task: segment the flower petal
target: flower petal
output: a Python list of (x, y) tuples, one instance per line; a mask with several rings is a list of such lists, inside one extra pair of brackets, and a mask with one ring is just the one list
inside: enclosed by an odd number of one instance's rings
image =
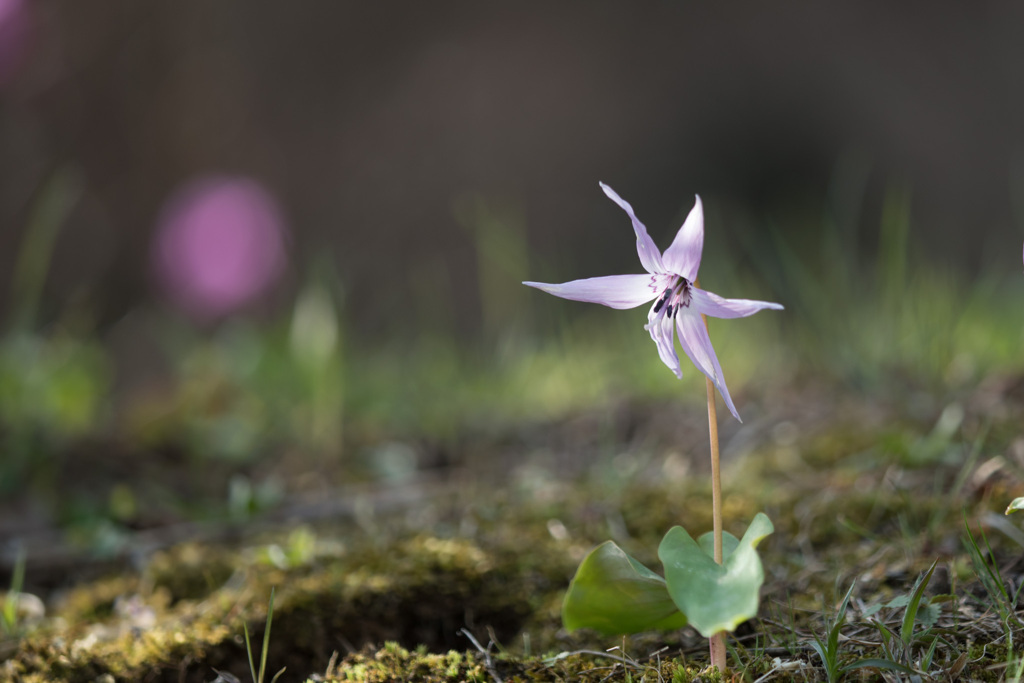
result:
[(734, 417), (742, 422), (734, 405), (725, 383), (721, 367), (713, 348), (704, 323), (699, 314), (691, 308), (680, 310), (675, 317), (681, 345), (684, 351), (698, 369), (711, 379), (722, 395), (726, 405)]
[(776, 303), (742, 299), (727, 299), (707, 291), (692, 287), (690, 291), (694, 306), (697, 312), (711, 316), (724, 319), (746, 317), (764, 309), (783, 310), (783, 306)]
[(677, 378), (682, 378), (682, 374), (678, 356), (675, 349), (673, 325), (672, 319), (664, 313), (664, 308), (660, 314), (654, 314), (652, 309), (648, 323), (645, 327), (649, 332), (657, 347), (658, 352), (661, 359), (669, 369), (673, 371)]
[(643, 266), (648, 272), (653, 274), (666, 272), (660, 252), (648, 234), (644, 224), (638, 220), (630, 204), (621, 198), (617, 193), (601, 181), (600, 186), (607, 196), (619, 205), (630, 217), (636, 234), (638, 255)]
[(696, 279), (700, 264), (702, 253), (704, 233), (704, 219), (701, 198), (696, 194), (694, 205), (672, 243), (663, 255), (663, 263), (668, 270), (682, 276), (691, 282)]
[(635, 275), (616, 275), (582, 279), (560, 284), (551, 284), (527, 281), (522, 284), (540, 289), (556, 296), (567, 299), (601, 304), (616, 309), (634, 308), (655, 298), (659, 292), (654, 286), (654, 278), (646, 273)]

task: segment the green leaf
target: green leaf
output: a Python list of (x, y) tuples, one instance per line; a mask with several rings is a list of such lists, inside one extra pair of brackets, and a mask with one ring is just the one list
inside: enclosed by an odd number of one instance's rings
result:
[(596, 547), (581, 563), (564, 599), (562, 611), (563, 624), (570, 632), (579, 628), (590, 628), (607, 635), (629, 634), (652, 630), (667, 630), (681, 628), (687, 624), (686, 617), (681, 613), (669, 594), (665, 580), (628, 555), (611, 540)]
[(759, 602), (759, 589), (764, 579), (763, 567), (755, 549), (761, 540), (775, 530), (767, 515), (758, 513), (737, 545), (721, 565), (717, 564), (682, 527), (673, 527), (662, 540), (658, 553), (665, 568), (668, 591), (675, 603), (701, 635), (708, 638), (721, 631), (733, 631), (739, 624), (756, 615)]
[(909, 647), (913, 639), (913, 628), (916, 621), (923, 594), (933, 574), (937, 561), (937, 559), (931, 566), (927, 572), (919, 576), (915, 584), (912, 595), (905, 612), (900, 635), (905, 648)]
[(824, 645), (816, 634), (812, 634), (814, 639), (809, 645), (818, 655), (822, 662), (822, 664), (826, 671), (826, 677), (830, 683), (836, 678), (837, 667), (835, 660), (829, 658), (829, 652), (827, 652)]
[(834, 622), (829, 629), (827, 643), (829, 649), (833, 654), (833, 660), (837, 662), (839, 643), (839, 637), (846, 618), (846, 612), (853, 592), (856, 584), (856, 580), (854, 580), (845, 596), (835, 617)]
[(1024, 510), (1024, 497), (1018, 497), (1011, 502), (1004, 513), (1008, 515), (1016, 511)]

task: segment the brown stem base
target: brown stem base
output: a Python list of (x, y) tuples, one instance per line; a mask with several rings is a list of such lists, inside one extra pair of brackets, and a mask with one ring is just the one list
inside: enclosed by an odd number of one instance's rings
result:
[(712, 636), (709, 640), (710, 647), (711, 665), (717, 667), (719, 671), (724, 675), (726, 671), (726, 657), (725, 634), (723, 631)]

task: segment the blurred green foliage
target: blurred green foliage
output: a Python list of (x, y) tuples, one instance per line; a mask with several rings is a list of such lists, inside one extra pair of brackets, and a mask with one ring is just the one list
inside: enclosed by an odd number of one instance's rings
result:
[[(114, 378), (118, 360), (88, 325), (59, 322), (76, 319), (74, 310), (45, 327), (36, 322), (40, 292), (56, 231), (78, 189), (68, 175), (58, 174), (40, 198), (18, 265), (15, 316), (0, 340), (0, 430), (5, 456), (0, 462), (0, 492), (53, 490), (61, 460), (75, 443), (121, 443), (138, 456), (170, 450), (185, 453), (192, 478), (222, 477), (220, 513), (239, 518), (275, 503), (281, 486), (251, 469), (270, 459), (349, 469), (349, 475), (402, 479), (417, 462), (404, 451), (374, 469), (354, 460), (356, 450), (406, 439), (453, 441), (468, 431), (549, 419), (627, 399), (703, 400), (703, 377), (687, 366), (681, 383), (665, 370), (644, 327), (646, 310), (617, 312), (536, 295), (518, 282), (525, 277), (543, 277), (561, 270), (529, 255), (522, 207), (475, 196), (458, 201), (453, 212), (476, 246), (482, 326), (472, 333), (456, 327), (442, 271), (428, 267), (411, 275), (416, 295), (400, 333), (377, 339), (349, 328), (340, 276), (322, 264), (309, 266), (291, 306), (272, 319), (231, 318), (202, 330), (168, 314), (148, 312), (170, 374), (157, 389), (138, 395), (116, 394)], [(787, 306), (780, 315), (709, 323), (730, 386), (744, 408), (746, 387), (762, 392), (808, 382), (829, 382), (869, 393), (920, 388), (952, 395), (991, 373), (1021, 370), (1024, 318), (1016, 314), (1024, 297), (1024, 282), (1016, 271), (990, 271), (972, 282), (953, 270), (925, 262), (910, 242), (910, 192), (894, 184), (879, 221), (877, 259), (862, 263), (844, 216), (850, 202), (834, 201), (818, 224), (785, 233), (805, 235), (797, 241), (770, 226), (726, 226), (712, 206), (703, 269), (706, 287), (724, 296), (769, 299)], [(69, 507), (66, 515), (99, 515), (99, 536), (143, 513), (149, 495), (124, 485), (103, 492), (101, 504)]]

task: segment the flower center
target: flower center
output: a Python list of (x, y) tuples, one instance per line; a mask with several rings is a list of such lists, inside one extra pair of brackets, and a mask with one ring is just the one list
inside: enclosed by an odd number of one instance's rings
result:
[(691, 283), (687, 279), (680, 276), (674, 280), (664, 291), (662, 296), (655, 305), (653, 310), (655, 314), (661, 313), (662, 308), (665, 308), (665, 316), (674, 317), (680, 307), (689, 307), (691, 300)]

